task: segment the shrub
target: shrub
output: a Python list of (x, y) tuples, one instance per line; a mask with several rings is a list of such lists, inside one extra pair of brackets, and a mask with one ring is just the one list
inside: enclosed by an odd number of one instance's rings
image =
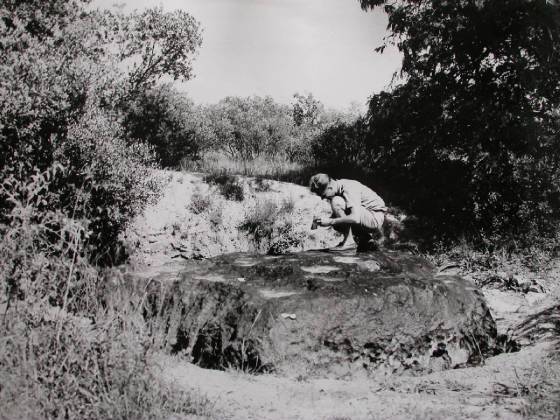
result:
[(208, 219), (212, 225), (217, 226), (215, 227), (222, 226), (223, 222), (223, 211), (221, 207), (221, 206), (216, 203), (215, 205), (211, 206), (211, 207), (208, 213)]
[(275, 200), (269, 199), (259, 200), (255, 203), (255, 207), (250, 209), (245, 213), (245, 218), (239, 228), (248, 233), (253, 237), (258, 247), (259, 246), (270, 241), (274, 230), (274, 225), (277, 219), (278, 213), (278, 206)]
[(304, 232), (297, 232), (294, 228), (293, 223), (287, 222), (276, 228), (269, 248), (267, 252), (270, 255), (278, 255), (285, 254), (300, 247), (306, 235)]
[(195, 191), (191, 196), (191, 200), (189, 205), (189, 209), (195, 214), (198, 215), (203, 213), (209, 208), (212, 203), (211, 198), (209, 193), (204, 194), (199, 191)]
[(152, 145), (163, 167), (176, 167), (182, 159), (187, 157), (192, 160), (197, 160), (202, 141), (199, 137), (197, 122), (197, 114), (193, 103), (173, 90), (169, 84), (155, 87), (139, 94), (127, 107), (123, 123), (127, 136)]
[[(136, 89), (153, 83), (166, 72), (184, 80), (190, 73), (190, 55), (198, 44), (197, 26), (183, 14), (178, 19), (154, 9), (136, 17), (116, 19), (109, 14), (87, 11), (89, 1), (8, 1), (0, 4), (0, 41), (4, 58), (0, 66), (0, 192), (0, 299), (3, 303), (3, 320), (0, 326), (1, 417), (16, 418), (161, 418), (190, 411), (167, 387), (160, 383), (149, 366), (150, 349), (146, 344), (139, 315), (129, 303), (142, 298), (129, 294), (117, 305), (110, 308), (103, 287), (114, 278), (102, 278), (98, 264), (114, 264), (119, 235), (126, 225), (157, 193), (159, 183), (152, 175), (152, 153), (146, 146), (129, 143), (119, 127), (118, 105)], [(119, 60), (123, 57), (136, 62), (131, 75), (120, 73)], [(153, 32), (169, 25), (195, 31), (177, 38), (176, 31)], [(168, 57), (153, 56), (178, 49), (170, 64)], [(155, 47), (170, 40), (165, 49)]]
[(271, 189), (271, 182), (265, 178), (261, 176), (257, 176), (255, 180), (254, 189), (257, 192), (269, 192)]
[(226, 199), (236, 201), (244, 201), (244, 188), (236, 176), (228, 174), (222, 171), (216, 173), (212, 173), (205, 176), (204, 181), (210, 184), (217, 185), (220, 192)]
[[(555, 237), (560, 216), (560, 180), (558, 134), (560, 97), (550, 80), (556, 80), (560, 74), (560, 59), (556, 52), (560, 37), (560, 7), (556, 1), (524, 2), (514, 1), (452, 2), (442, 8), (439, 2), (421, 2), (406, 0), (385, 8), (391, 30), (386, 44), (394, 43), (404, 54), (401, 73), (403, 82), (390, 92), (381, 92), (372, 96), (369, 102), (367, 134), (361, 143), (365, 156), (362, 168), (370, 169), (374, 178), (395, 193), (393, 202), (405, 207), (409, 213), (421, 216), (425, 235), (432, 240), (434, 235), (454, 240), (464, 235), (475, 237), (482, 243), (483, 237), (493, 237), (501, 242), (522, 242), (526, 245)], [(361, 0), (363, 9), (381, 7), (385, 2), (374, 0)], [(492, 36), (480, 37), (480, 33), (492, 27)]]
[[(51, 204), (63, 209), (68, 209), (76, 219), (88, 220), (88, 244), (91, 255), (101, 263), (118, 263), (118, 238), (128, 221), (138, 214), (144, 206), (157, 198), (162, 188), (163, 180), (157, 177), (153, 169), (153, 156), (147, 146), (139, 144), (128, 145), (120, 136), (119, 127), (98, 110), (92, 108), (77, 123), (70, 126), (66, 138), (58, 143), (54, 156), (65, 168), (64, 176), (54, 179), (51, 187), (57, 192), (50, 200)], [(76, 206), (76, 196), (81, 197), (81, 206)]]
[[(5, 304), (0, 331), (3, 341), (0, 351), (0, 374), (2, 381), (0, 400), (3, 418), (164, 418), (174, 414), (207, 413), (206, 405), (192, 400), (191, 396), (174, 390), (160, 381), (151, 367), (151, 350), (139, 310), (143, 296), (118, 284), (111, 291), (106, 288), (116, 280), (114, 276), (103, 277), (90, 262), (83, 245), (88, 236), (87, 221), (74, 219), (58, 210), (46, 209), (44, 199), (62, 170), (56, 167), (36, 174), (29, 182), (6, 181), (1, 186), (11, 199), (11, 211), (6, 216), (8, 223), (0, 225), (1, 242), (0, 279), (0, 297)], [(76, 207), (81, 207), (80, 201), (86, 194), (77, 194)]]
[(154, 419), (168, 417), (174, 414), (208, 414), (208, 403), (194, 401), (192, 395), (176, 390), (162, 382), (155, 374), (155, 370), (149, 366), (151, 359), (149, 347), (140, 338), (137, 326), (131, 325), (129, 318), (117, 313), (107, 316), (95, 316), (96, 329), (85, 327), (79, 319), (70, 317), (54, 320), (47, 319), (48, 309), (40, 306), (31, 310), (21, 310), (6, 319), (9, 323), (2, 333), (9, 337), (0, 350), (0, 366), (3, 382), (0, 398), (5, 418), (117, 418)]
[(293, 209), (292, 200), (286, 200), (279, 204), (275, 199), (270, 199), (257, 200), (254, 207), (252, 207), (246, 211), (245, 218), (239, 229), (246, 232), (251, 235), (259, 250), (273, 254), (281, 254), (286, 253), (290, 249), (298, 247), (302, 242), (304, 238), (303, 232), (297, 232), (289, 218)]
[(287, 196), (289, 197), (284, 197), (281, 204), (280, 209), (280, 213), (288, 214), (292, 214), (295, 208), (296, 200), (294, 196), (292, 195)]

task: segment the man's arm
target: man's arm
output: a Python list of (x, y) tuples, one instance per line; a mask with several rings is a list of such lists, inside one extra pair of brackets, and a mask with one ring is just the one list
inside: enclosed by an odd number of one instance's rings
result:
[(317, 223), (321, 226), (334, 226), (342, 224), (359, 224), (359, 218), (356, 211), (354, 207), (350, 207), (350, 213), (351, 214), (336, 218), (323, 218)]

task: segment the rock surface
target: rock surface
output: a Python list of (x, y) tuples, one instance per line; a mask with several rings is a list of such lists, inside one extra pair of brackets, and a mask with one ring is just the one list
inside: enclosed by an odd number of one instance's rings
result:
[(203, 367), (223, 369), (233, 367), (256, 372), (271, 371), (291, 377), (326, 377), (341, 378), (390, 374), (421, 374), (479, 362), (495, 345), (496, 327), (482, 295), (475, 285), (457, 276), (435, 274), (435, 269), (426, 260), (408, 253), (384, 251), (366, 254), (323, 252), (316, 251), (280, 256), (258, 256), (247, 254), (232, 254), (201, 261), (191, 261), (145, 274), (150, 280), (145, 316), (154, 320), (155, 332), (169, 352), (183, 355)]

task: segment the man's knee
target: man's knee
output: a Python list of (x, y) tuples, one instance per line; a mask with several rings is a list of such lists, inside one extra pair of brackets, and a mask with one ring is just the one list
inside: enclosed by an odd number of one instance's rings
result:
[(337, 216), (338, 217), (340, 217), (345, 214), (346, 208), (346, 204), (345, 199), (339, 196), (334, 196), (331, 200), (331, 206), (333, 214)]

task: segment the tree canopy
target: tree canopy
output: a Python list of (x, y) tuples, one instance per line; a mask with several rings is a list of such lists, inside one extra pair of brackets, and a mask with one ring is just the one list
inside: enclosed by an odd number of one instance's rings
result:
[(437, 228), (445, 226), (458, 234), (468, 229), (490, 233), (510, 231), (513, 235), (525, 230), (551, 230), (560, 208), (558, 119), (560, 102), (560, 11), (557, 5), (541, 0), (405, 0), (394, 2), (379, 0), (360, 0), (364, 10), (382, 7), (388, 16), (388, 35), (377, 51), (382, 51), (389, 44), (396, 45), (403, 55), (400, 79), (391, 91), (373, 95), (369, 105), (368, 121), (370, 134), (365, 145), (372, 154), (369, 164), (375, 167), (375, 175), (392, 186), (401, 201), (422, 215), (437, 218)]
[[(105, 253), (115, 242), (126, 221), (139, 211), (153, 192), (147, 165), (152, 165), (152, 155), (148, 148), (130, 137), (121, 124), (128, 104), (163, 77), (186, 80), (192, 76), (192, 60), (201, 41), (199, 24), (186, 12), (164, 12), (158, 8), (127, 15), (92, 9), (88, 0), (28, 0), (24, 1), (8, 0), (0, 3), (0, 53), (3, 59), (0, 65), (0, 228), (27, 194), (35, 194), (41, 210), (55, 211), (72, 218), (87, 221), (85, 230), (94, 254)], [(49, 178), (48, 187), (36, 192), (30, 186), (41, 173), (56, 173), (56, 178)]]

